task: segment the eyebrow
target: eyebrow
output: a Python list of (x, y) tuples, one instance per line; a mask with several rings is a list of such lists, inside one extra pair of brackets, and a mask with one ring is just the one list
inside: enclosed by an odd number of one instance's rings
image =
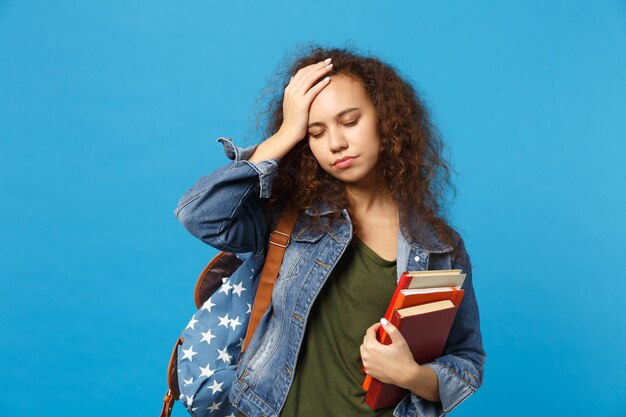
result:
[[(338, 113), (335, 117), (335, 119), (339, 119), (340, 118), (346, 114), (356, 110), (361, 110), (358, 108), (348, 108)], [(316, 122), (308, 125), (308, 128), (314, 127), (315, 126), (322, 125), (324, 124), (320, 122)]]

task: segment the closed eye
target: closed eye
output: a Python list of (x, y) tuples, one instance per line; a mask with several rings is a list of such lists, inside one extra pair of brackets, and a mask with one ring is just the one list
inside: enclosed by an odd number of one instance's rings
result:
[[(341, 125), (351, 127), (349, 126), (354, 126), (358, 123), (359, 119), (360, 118), (358, 118), (351, 121), (343, 123), (343, 124)], [(324, 133), (324, 131), (321, 131), (321, 132), (313, 134), (309, 132), (309, 136), (313, 138), (317, 138), (321, 137)]]

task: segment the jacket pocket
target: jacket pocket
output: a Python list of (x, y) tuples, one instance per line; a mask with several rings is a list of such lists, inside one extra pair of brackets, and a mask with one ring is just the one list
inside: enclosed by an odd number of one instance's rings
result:
[(316, 243), (327, 233), (327, 228), (320, 226), (314, 226), (309, 224), (305, 222), (298, 222), (294, 228), (292, 232), (292, 240), (296, 242), (305, 243)]

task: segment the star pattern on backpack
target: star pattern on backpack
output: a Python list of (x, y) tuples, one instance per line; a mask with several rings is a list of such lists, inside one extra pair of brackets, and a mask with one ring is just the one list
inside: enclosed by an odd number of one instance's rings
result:
[(237, 363), (250, 316), (253, 297), (251, 289), (252, 277), (248, 275), (239, 282), (231, 282), (230, 277), (223, 279), (223, 283), (193, 316), (182, 333), (184, 340), (178, 351), (180, 401), (194, 416), (201, 417), (235, 417), (238, 412), (228, 399), (228, 393), (235, 376)]

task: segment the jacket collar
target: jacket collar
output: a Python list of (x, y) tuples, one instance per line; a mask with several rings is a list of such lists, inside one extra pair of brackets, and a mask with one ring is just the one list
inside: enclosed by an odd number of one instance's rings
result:
[[(314, 204), (318, 211), (319, 215), (324, 216), (334, 213), (339, 210), (333, 208), (328, 202), (324, 201), (319, 201)], [(314, 210), (308, 208), (304, 210), (305, 214), (311, 217), (314, 217)]]
[(431, 224), (425, 221), (420, 217), (413, 220), (416, 226), (416, 230), (418, 237), (417, 241), (411, 237), (402, 233), (406, 240), (412, 245), (420, 248), (430, 253), (439, 253), (450, 252), (453, 248), (440, 240)]
[[(419, 238), (416, 240), (401, 231), (402, 236), (407, 243), (412, 246), (423, 250), (430, 253), (442, 253), (452, 251), (452, 247), (442, 242), (438, 237), (432, 225), (421, 218), (414, 216), (412, 220), (415, 224), (415, 230)], [(327, 202), (321, 201), (315, 204), (316, 207), (320, 216), (326, 216), (339, 210), (332, 208)], [(307, 208), (304, 212), (307, 216), (313, 217), (313, 210)]]

